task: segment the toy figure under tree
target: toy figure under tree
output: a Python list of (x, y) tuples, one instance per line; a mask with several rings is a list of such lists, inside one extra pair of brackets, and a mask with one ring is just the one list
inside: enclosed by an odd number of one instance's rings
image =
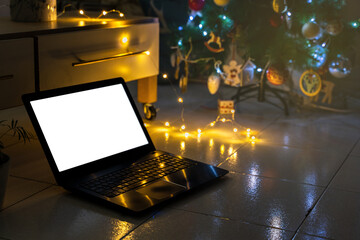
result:
[[(187, 82), (190, 73), (188, 63), (195, 63), (198, 76), (207, 76), (210, 94), (214, 94), (222, 87), (237, 88), (236, 94), (232, 96), (220, 96), (238, 101), (251, 92), (260, 101), (267, 101), (267, 92), (271, 94), (280, 100), (282, 106), (287, 114), (287, 103), (292, 102), (299, 105), (309, 102), (314, 106), (325, 106), (331, 109), (334, 105), (333, 94), (336, 88), (336, 82), (340, 79), (347, 79), (351, 73), (354, 58), (353, 41), (355, 34), (359, 32), (359, 19), (347, 22), (343, 19), (345, 0), (212, 0), (188, 0), (189, 12), (189, 20), (182, 25), (176, 26), (174, 44), (177, 50), (172, 59), (182, 90)], [(186, 70), (181, 72), (180, 65), (181, 56), (186, 56)], [(300, 77), (295, 77), (294, 72), (298, 72)]]

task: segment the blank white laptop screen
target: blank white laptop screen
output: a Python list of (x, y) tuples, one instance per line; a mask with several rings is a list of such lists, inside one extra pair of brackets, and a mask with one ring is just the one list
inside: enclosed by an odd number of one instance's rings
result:
[(44, 99), (31, 101), (31, 105), (34, 111), (59, 171), (63, 171), (103, 158), (144, 145), (149, 144), (145, 135), (122, 85), (115, 85), (79, 92)]

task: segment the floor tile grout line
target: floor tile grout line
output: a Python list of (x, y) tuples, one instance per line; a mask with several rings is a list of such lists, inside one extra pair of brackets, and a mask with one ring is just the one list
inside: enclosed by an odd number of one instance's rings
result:
[(44, 181), (34, 179), (20, 176), (16, 176), (16, 175), (11, 174), (8, 176), (20, 179), (34, 182), (39, 183), (46, 184), (54, 186), (59, 186), (58, 184)]
[(124, 239), (126, 237), (133, 232), (138, 228), (147, 222), (152, 218), (158, 214), (163, 208), (161, 208), (159, 209), (152, 214), (149, 214), (151, 215), (136, 226), (131, 230), (124, 235), (124, 236), (119, 239), (120, 240)]
[(281, 178), (270, 177), (261, 175), (256, 175), (244, 172), (230, 171), (230, 172), (238, 174), (245, 176), (252, 176), (260, 178), (268, 179), (278, 181), (289, 183), (297, 184), (301, 185), (305, 185), (315, 187), (322, 188), (326, 188), (326, 186), (317, 185), (308, 183), (300, 182), (293, 180), (292, 180)]
[(217, 218), (221, 219), (225, 221), (234, 221), (240, 222), (245, 224), (249, 224), (258, 226), (270, 228), (280, 230), (282, 231), (293, 232), (293, 231), (276, 227), (271, 226), (254, 222), (246, 221), (242, 219), (234, 219), (227, 217), (219, 216), (211, 214), (199, 212), (188, 210), (183, 209), (179, 208), (171, 207), (171, 209), (175, 209), (174, 210), (187, 212), (201, 215), (211, 217)]
[(16, 205), (36, 195), (52, 187), (53, 187), (53, 185), (49, 185), (51, 186), (48, 186), (28, 196), (23, 199), (20, 200), (0, 210), (0, 212), (2, 212), (6, 210), (7, 209), (11, 208), (11, 207)]
[(304, 218), (296, 230), (292, 238), (292, 240), (294, 240), (301, 227), (304, 223), (307, 218), (311, 213), (313, 210), (323, 197), (329, 188), (331, 184), (341, 169), (345, 163), (349, 158), (351, 155), (351, 153), (355, 148), (358, 143), (360, 143), (360, 138), (358, 138), (358, 139), (352, 147), (351, 149), (346, 156), (341, 164), (332, 177), (327, 185), (318, 198), (314, 203), (312, 207), (309, 209)]
[[(228, 161), (229, 161), (230, 157), (234, 154), (238, 152), (238, 151), (246, 146), (250, 145), (250, 143), (244, 143), (240, 145), (236, 151), (235, 151), (227, 157), (222, 161), (216, 165), (216, 167), (220, 167), (220, 166)], [(278, 117), (274, 118), (274, 120), (269, 123), (269, 124), (259, 131), (259, 135), (261, 133), (267, 128), (274, 123), (279, 119), (281, 118), (280, 114)]]

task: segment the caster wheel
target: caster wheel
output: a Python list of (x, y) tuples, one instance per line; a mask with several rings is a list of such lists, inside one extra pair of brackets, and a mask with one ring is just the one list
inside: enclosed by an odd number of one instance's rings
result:
[(150, 120), (151, 120), (155, 119), (156, 115), (156, 110), (153, 104), (144, 104), (143, 108), (144, 110), (145, 119)]

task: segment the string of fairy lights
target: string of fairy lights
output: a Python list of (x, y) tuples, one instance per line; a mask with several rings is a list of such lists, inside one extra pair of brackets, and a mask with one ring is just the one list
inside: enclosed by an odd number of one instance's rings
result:
[[(217, 125), (227, 123), (231, 123), (231, 130), (235, 136), (244, 135), (248, 141), (254, 144), (257, 140), (255, 134), (254, 136), (254, 131), (239, 124), (235, 120), (235, 109), (231, 110), (230, 117), (224, 117), (219, 114), (216, 119), (216, 120), (209, 123), (203, 128), (198, 128), (192, 132), (187, 126), (184, 116), (185, 108), (184, 103), (184, 99), (177, 91), (173, 84), (169, 78), (167, 73), (162, 73), (162, 78), (168, 80), (172, 89), (177, 97), (177, 101), (180, 105), (181, 109), (180, 118), (180, 126), (177, 126), (169, 121), (162, 122), (163, 127), (168, 130), (165, 134), (169, 137), (169, 131), (172, 130), (176, 131), (182, 134), (186, 138), (193, 136), (197, 136), (198, 138), (202, 135), (206, 133), (207, 130), (211, 129), (215, 129)], [(126, 19), (125, 14), (118, 10), (113, 9), (108, 11), (102, 10), (100, 14), (96, 17), (91, 17), (82, 9), (76, 9), (77, 14), (88, 19), (98, 20), (110, 13), (115, 13), (122, 19)], [(214, 61), (216, 70), (219, 74), (224, 74), (221, 70), (219, 61), (215, 61), (213, 58), (209, 59), (201, 59), (191, 60), (192, 63), (195, 63), (199, 61)], [(70, 4), (68, 4), (63, 7), (63, 10), (56, 16), (59, 17), (66, 13), (68, 9), (74, 7)], [(149, 122), (144, 125), (149, 128), (151, 124)], [(226, 20), (226, 16), (221, 16), (223, 20)], [(148, 50), (145, 54), (149, 55)], [(127, 40), (121, 40), (126, 42)]]

